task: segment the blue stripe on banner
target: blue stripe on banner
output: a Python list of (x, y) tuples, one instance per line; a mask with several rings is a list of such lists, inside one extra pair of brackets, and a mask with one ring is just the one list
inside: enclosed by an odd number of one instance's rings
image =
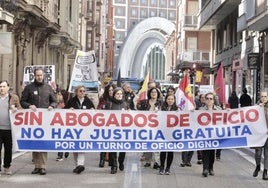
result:
[(187, 151), (191, 150), (192, 151), (197, 150), (227, 148), (247, 147), (247, 137), (239, 137), (241, 138), (221, 139), (199, 140), (182, 141), (174, 142), (140, 142), (122, 141), (124, 142), (116, 141), (79, 141), (49, 140), (17, 140), (19, 150), (42, 151), (86, 151), (90, 152), (95, 151)]

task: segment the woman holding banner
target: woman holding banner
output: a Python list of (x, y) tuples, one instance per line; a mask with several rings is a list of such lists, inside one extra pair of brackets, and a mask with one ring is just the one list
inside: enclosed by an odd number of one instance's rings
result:
[[(113, 96), (111, 100), (112, 101), (108, 101), (105, 106), (105, 109), (110, 110), (128, 110), (129, 108), (128, 103), (125, 102), (123, 97), (124, 93), (123, 89), (119, 87), (118, 87), (113, 90)], [(109, 152), (109, 163), (111, 167), (111, 174), (116, 174), (118, 165), (117, 162), (117, 152)], [(118, 162), (119, 164), (119, 168), (122, 172), (124, 170), (124, 166), (125, 152), (119, 152)]]
[[(67, 101), (67, 103), (64, 108), (67, 109), (82, 109), (84, 110), (89, 109), (93, 109), (95, 108), (93, 102), (85, 95), (86, 89), (85, 91), (85, 86), (81, 85), (82, 86), (77, 86), (75, 90), (75, 96)], [(79, 174), (85, 170), (84, 164), (85, 160), (85, 153), (83, 152), (74, 152), (73, 154), (76, 167), (77, 168), (73, 169), (73, 173)]]
[[(105, 104), (111, 101), (113, 97), (113, 92), (116, 87), (114, 84), (110, 84), (105, 87), (103, 95), (100, 97), (98, 107), (97, 105), (97, 109), (105, 109)], [(101, 168), (104, 167), (105, 163), (105, 159), (108, 158), (108, 153), (104, 152), (101, 152), (100, 155), (99, 167)]]
[[(215, 149), (212, 149), (208, 150), (203, 150), (202, 153), (203, 167), (203, 171), (202, 175), (205, 177), (207, 177), (209, 173), (209, 175), (214, 176), (214, 171), (213, 167), (215, 159)], [(199, 110), (222, 110), (221, 107), (215, 105), (215, 97), (213, 93), (209, 93), (205, 94), (205, 106), (199, 108)]]
[[(268, 171), (268, 140), (267, 138), (266, 142), (263, 147), (259, 147), (255, 149), (255, 156), (256, 168), (253, 173), (253, 177), (257, 177), (258, 175), (259, 170), (260, 172), (261, 166), (260, 168), (261, 163), (262, 153), (264, 153), (264, 165), (263, 176), (263, 180), (268, 180), (267, 169)], [(268, 93), (267, 91), (264, 91), (260, 92), (260, 100), (257, 105), (264, 106), (265, 111), (266, 115), (266, 121), (268, 121)]]
[[(162, 103), (160, 90), (154, 87), (150, 89), (149, 90), (147, 94), (147, 99), (142, 100), (138, 103), (137, 104), (137, 109), (140, 110), (148, 111), (152, 111), (156, 112), (156, 111), (160, 110)], [(155, 152), (156, 153), (149, 152), (147, 152), (143, 154), (143, 156), (145, 159), (145, 163), (144, 167), (149, 167), (151, 166), (151, 162), (153, 158), (153, 153), (154, 155), (154, 164), (153, 168), (155, 169), (159, 169), (160, 167), (159, 162), (158, 164), (159, 158), (159, 153)]]
[[(160, 167), (159, 174), (162, 175), (164, 174), (169, 175), (170, 173), (170, 167), (173, 161), (174, 152), (160, 152)], [(176, 111), (178, 110), (178, 106), (176, 104), (176, 98), (174, 94), (167, 94), (165, 98), (165, 100), (161, 108), (162, 111)], [(165, 160), (166, 162), (166, 168), (164, 167), (165, 165)]]

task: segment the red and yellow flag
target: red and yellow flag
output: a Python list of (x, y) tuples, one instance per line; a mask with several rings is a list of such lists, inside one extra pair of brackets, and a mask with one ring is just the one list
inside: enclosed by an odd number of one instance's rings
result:
[(189, 75), (187, 71), (179, 84), (179, 86), (175, 94), (176, 98), (176, 103), (178, 107), (182, 110), (191, 110), (195, 109), (194, 101), (191, 86), (190, 87)]
[(149, 80), (150, 76), (149, 72), (148, 72), (143, 82), (142, 86), (137, 95), (138, 97), (137, 102), (141, 101), (142, 100), (147, 99), (147, 93)]

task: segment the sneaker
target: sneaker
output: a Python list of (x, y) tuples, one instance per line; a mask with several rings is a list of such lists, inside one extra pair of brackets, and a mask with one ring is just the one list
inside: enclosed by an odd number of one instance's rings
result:
[(202, 160), (198, 160), (197, 163), (197, 164), (201, 165), (202, 164)]
[(165, 175), (170, 175), (170, 170), (171, 169), (167, 168), (165, 170)]
[(10, 168), (4, 168), (4, 174), (7, 175), (12, 175), (12, 172)]
[(159, 173), (160, 175), (164, 175), (164, 167), (160, 167)]
[(62, 157), (58, 157), (57, 156), (56, 161), (63, 161), (63, 158)]
[(220, 157), (218, 155), (216, 158), (217, 161), (220, 161)]

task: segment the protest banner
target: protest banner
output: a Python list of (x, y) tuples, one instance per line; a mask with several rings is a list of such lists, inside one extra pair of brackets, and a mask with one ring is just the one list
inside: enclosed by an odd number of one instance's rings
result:
[(24, 69), (23, 83), (24, 85), (25, 86), (33, 82), (34, 82), (34, 70), (37, 68), (42, 68), (44, 71), (44, 82), (48, 84), (54, 89), (56, 89), (55, 78), (55, 65), (34, 65), (30, 66), (25, 66)]
[(94, 51), (90, 51), (86, 52), (78, 50), (76, 54), (76, 56), (74, 64), (71, 78), (70, 83), (69, 90), (67, 90), (71, 93), (74, 93), (75, 88), (80, 85), (84, 85), (86, 89), (86, 93), (94, 92), (98, 92), (98, 75), (96, 59)]
[(237, 109), (214, 111), (202, 111), (200, 110), (192, 112), (188, 111), (183, 112), (159, 111), (154, 113), (147, 111), (86, 110), (55, 109), (51, 111), (44, 109), (39, 109), (35, 112), (28, 109), (19, 110), (15, 113), (10, 113), (15, 149), (19, 151), (64, 151), (75, 152), (126, 151), (130, 152), (143, 151), (189, 151), (209, 149), (253, 147), (263, 146), (267, 138), (267, 127), (263, 107), (254, 106)]

